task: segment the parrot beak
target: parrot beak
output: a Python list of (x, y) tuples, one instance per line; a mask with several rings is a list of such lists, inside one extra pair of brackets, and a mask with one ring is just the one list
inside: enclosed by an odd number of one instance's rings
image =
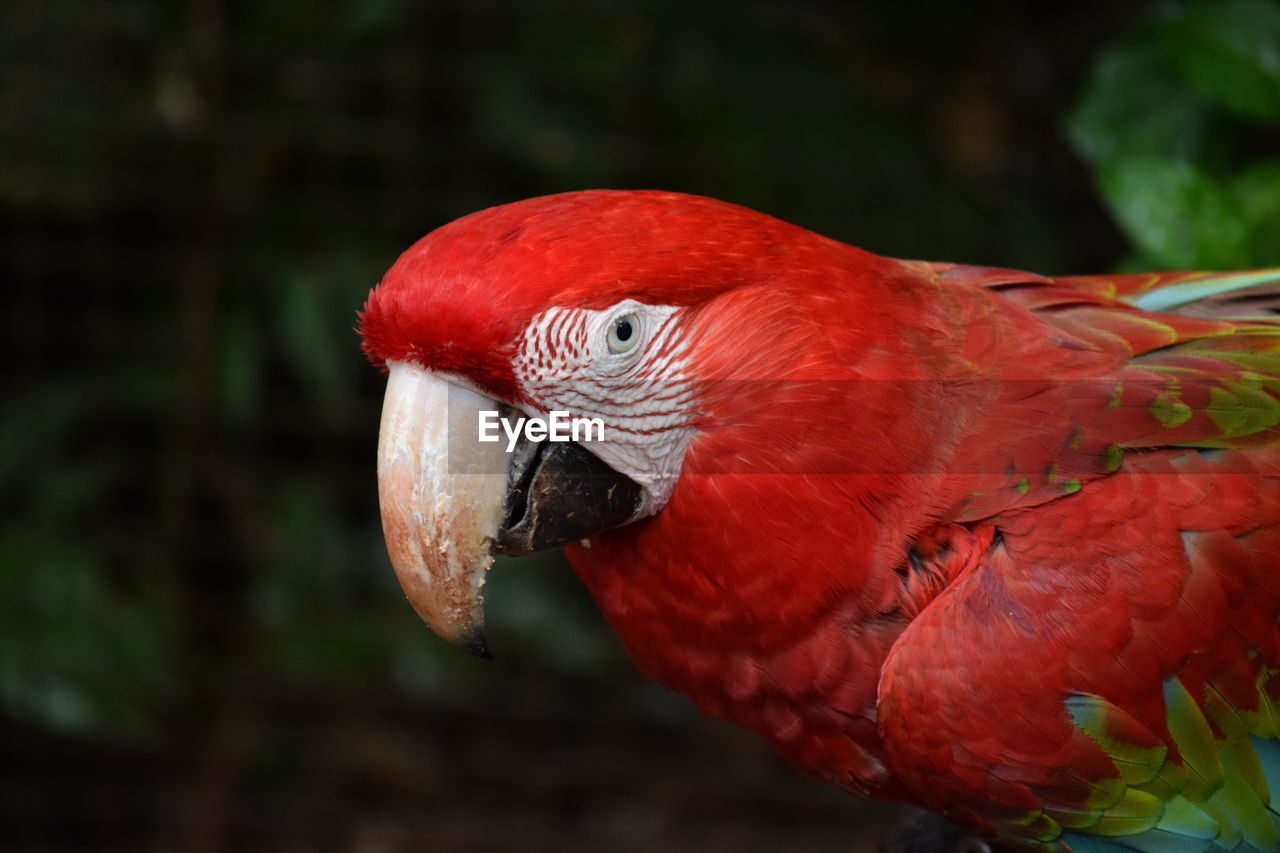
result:
[(388, 362), (389, 375), (379, 434), (378, 473), (381, 514), (388, 551), (402, 588), (420, 616), (443, 639), (478, 657), (490, 657), (484, 636), (483, 587), (495, 553), (518, 556), (557, 547), (637, 519), (642, 505), (642, 489), (575, 442), (535, 442), (521, 438), (509, 452), (506, 435), (495, 441), (479, 441), (482, 412), (510, 416), (514, 411), (461, 383), (408, 362)]

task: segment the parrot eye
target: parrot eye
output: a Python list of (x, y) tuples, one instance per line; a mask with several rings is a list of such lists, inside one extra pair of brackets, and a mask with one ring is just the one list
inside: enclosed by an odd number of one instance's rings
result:
[(639, 339), (640, 322), (638, 317), (633, 311), (620, 316), (613, 320), (609, 328), (607, 339), (608, 346), (611, 351), (619, 354), (627, 352), (634, 348)]

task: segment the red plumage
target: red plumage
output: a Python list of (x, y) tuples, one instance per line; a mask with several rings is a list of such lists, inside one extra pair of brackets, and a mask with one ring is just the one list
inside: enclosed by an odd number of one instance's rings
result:
[[(502, 401), (536, 406), (512, 366), (531, 318), (552, 307), (604, 309), (626, 299), (681, 308), (678, 327), (698, 389), (695, 426), (671, 497), (656, 515), (567, 547), (570, 560), (639, 667), (717, 715), (758, 732), (803, 771), (861, 793), (920, 803), (979, 830), (1052, 845), (1074, 815), (1109, 816), (1112, 780), (1148, 793), (1116, 756), (1165, 749), (1168, 762), (1183, 763), (1167, 691), (1178, 681), (1201, 707), (1214, 737), (1229, 738), (1232, 720), (1278, 698), (1274, 675), (1280, 667), (1280, 323), (1268, 311), (1280, 286), (1260, 274), (1244, 283), (1187, 273), (1049, 278), (1023, 272), (882, 258), (731, 204), (668, 193), (599, 191), (554, 196), (481, 211), (433, 232), (404, 254), (371, 296), (361, 319), (365, 350), (376, 361), (406, 361), (463, 378)], [(1117, 740), (1069, 714), (1068, 700), (1079, 693)], [(1174, 287), (1211, 291), (1178, 303)]]

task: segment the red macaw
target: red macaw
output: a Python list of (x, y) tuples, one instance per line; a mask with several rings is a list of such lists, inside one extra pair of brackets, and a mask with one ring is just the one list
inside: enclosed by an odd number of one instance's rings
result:
[[(494, 552), (520, 554), (560, 545), (638, 667), (710, 713), (755, 731), (802, 771), (860, 794), (923, 805), (974, 831), (1035, 850), (1280, 851), (1280, 316), (1280, 270), (1217, 274), (1183, 272), (1070, 277), (880, 257), (733, 204), (666, 192), (582, 191), (484, 209), (434, 231), (405, 252), (371, 294), (360, 318), (365, 353), (389, 373), (379, 447), (380, 503), (391, 560), (413, 605), (439, 635), (483, 655), (481, 591)], [(552, 413), (599, 421), (603, 434), (575, 441), (479, 440), (480, 424), (539, 417), (545, 434)]]

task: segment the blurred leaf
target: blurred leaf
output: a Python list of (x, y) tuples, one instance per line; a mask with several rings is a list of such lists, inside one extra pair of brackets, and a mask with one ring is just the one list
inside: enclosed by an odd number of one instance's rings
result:
[(1240, 208), (1240, 214), (1247, 222), (1256, 224), (1280, 212), (1280, 159), (1267, 159), (1250, 164), (1242, 170), (1232, 183), (1232, 192)]
[(45, 530), (37, 528), (21, 532), (10, 529), (0, 536), (0, 703), (15, 714), (49, 721), (68, 729), (110, 731), (118, 735), (140, 733), (152, 716), (157, 696), (169, 686), (170, 666), (167, 650), (173, 626), (166, 621), (171, 609), (155, 596), (125, 598), (108, 588), (102, 564), (89, 551), (69, 542), (54, 544)]
[(1163, 31), (1163, 47), (1166, 54), (1197, 90), (1245, 118), (1257, 120), (1280, 120), (1280, 8), (1267, 0), (1203, 0), (1188, 7), (1185, 13), (1172, 19)]
[[(370, 590), (389, 593), (396, 583), (389, 566), (381, 572), (386, 559), (380, 536), (366, 541), (374, 531), (356, 530), (341, 523), (328, 491), (321, 484), (299, 476), (279, 485), (273, 496), (275, 542), (270, 570), (258, 576), (252, 590), (255, 621), (262, 626), (268, 647), (267, 656), (280, 670), (301, 681), (342, 679), (365, 675), (386, 664), (397, 641), (378, 606), (401, 597), (389, 594), (370, 599)], [(379, 560), (368, 559), (367, 552), (377, 552)]]
[(1116, 158), (1148, 154), (1190, 157), (1198, 150), (1206, 121), (1207, 102), (1197, 94), (1188, 91), (1161, 47), (1151, 39), (1139, 37), (1106, 51), (1097, 62), (1086, 86), (1084, 96), (1069, 119), (1069, 128), (1076, 146), (1094, 163), (1106, 163)]
[(1232, 199), (1224, 188), (1187, 161), (1167, 157), (1139, 156), (1130, 158), (1116, 158), (1102, 167), (1101, 178), (1103, 191), (1120, 223), (1138, 246), (1162, 265), (1170, 267), (1232, 267), (1248, 265), (1247, 237), (1248, 232)]
[(358, 34), (368, 36), (382, 34), (394, 27), (404, 14), (403, 0), (348, 0), (345, 10), (340, 19), (344, 28)]
[(336, 317), (348, 318), (349, 313), (330, 305), (332, 295), (322, 279), (300, 273), (289, 276), (283, 284), (277, 324), (291, 359), (292, 366), (322, 413), (333, 416), (339, 413), (350, 395), (342, 356), (349, 344), (349, 323), (339, 325), (334, 322)]
[(1280, 231), (1280, 170), (1275, 159), (1251, 160), (1250, 139), (1259, 133), (1256, 122), (1280, 124), (1280, 5), (1270, 0), (1217, 0), (1173, 7), (1100, 57), (1069, 124), (1074, 141), (1093, 166), (1104, 198), (1139, 252), (1126, 266), (1212, 268), (1260, 266), (1276, 261), (1275, 235)]
[(232, 309), (223, 325), (219, 366), (219, 375), (223, 408), (231, 419), (242, 426), (248, 425), (259, 411), (264, 367), (263, 356), (254, 322), (249, 311)]
[(1250, 164), (1233, 180), (1231, 187), (1233, 196), (1240, 210), (1240, 215), (1250, 231), (1250, 248), (1254, 263), (1266, 266), (1280, 263), (1280, 159), (1269, 159)]
[(119, 551), (94, 539), (102, 509), (129, 471), (112, 446), (102, 446), (89, 435), (87, 412), (100, 411), (110, 395), (90, 381), (67, 377), (65, 383), (16, 395), (15, 406), (25, 417), (6, 420), (0, 428), (0, 482), (4, 482), (5, 511), (0, 517), (0, 704), (11, 713), (76, 730), (138, 734), (153, 720), (156, 707), (171, 686), (173, 637), (172, 608), (165, 584), (153, 575), (146, 585), (129, 582), (152, 570), (149, 542), (125, 543), (134, 564), (113, 572)]

